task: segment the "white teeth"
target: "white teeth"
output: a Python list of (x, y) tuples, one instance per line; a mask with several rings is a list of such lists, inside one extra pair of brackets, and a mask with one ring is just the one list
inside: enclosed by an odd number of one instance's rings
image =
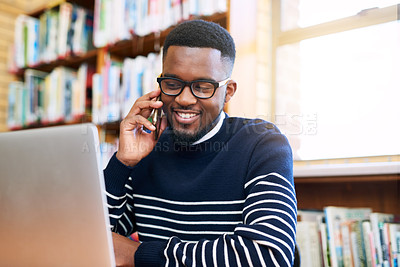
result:
[(185, 119), (188, 119), (193, 117), (197, 115), (193, 113), (178, 113), (179, 116)]

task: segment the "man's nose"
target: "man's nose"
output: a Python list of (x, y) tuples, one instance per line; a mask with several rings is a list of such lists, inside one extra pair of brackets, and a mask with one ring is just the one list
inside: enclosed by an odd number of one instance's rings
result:
[(190, 85), (185, 85), (185, 86), (182, 91), (177, 97), (176, 95), (175, 102), (182, 106), (188, 106), (196, 104), (197, 100), (197, 98), (192, 94), (191, 89), (189, 86)]

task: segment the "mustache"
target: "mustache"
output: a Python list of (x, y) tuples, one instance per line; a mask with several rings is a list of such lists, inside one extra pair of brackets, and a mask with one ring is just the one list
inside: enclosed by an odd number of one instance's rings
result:
[(194, 111), (198, 113), (202, 113), (202, 111), (197, 109), (195, 109), (189, 106), (173, 106), (175, 107), (171, 107), (170, 109), (173, 113), (175, 110), (188, 111)]

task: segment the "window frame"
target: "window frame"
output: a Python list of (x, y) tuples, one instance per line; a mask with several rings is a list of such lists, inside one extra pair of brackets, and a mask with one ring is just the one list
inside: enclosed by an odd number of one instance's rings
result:
[[(277, 85), (276, 81), (277, 69), (277, 49), (281, 46), (300, 42), (300, 41), (346, 31), (400, 20), (400, 3), (395, 5), (381, 8), (373, 8), (362, 10), (355, 15), (318, 24), (301, 28), (300, 27), (284, 31), (281, 30), (281, 0), (277, 1), (271, 0), (272, 20), (272, 52), (271, 73), (272, 71), (271, 84), (272, 103), (271, 108), (272, 118), (276, 118), (276, 99)], [(315, 166), (337, 164), (383, 162), (400, 161), (400, 155), (392, 155), (374, 156), (370, 156), (347, 158), (335, 158), (307, 160), (294, 160), (294, 167)]]

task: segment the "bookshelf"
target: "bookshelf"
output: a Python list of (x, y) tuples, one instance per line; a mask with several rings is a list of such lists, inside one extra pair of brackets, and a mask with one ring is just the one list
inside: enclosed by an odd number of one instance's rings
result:
[(295, 177), (295, 182), (298, 205), (298, 209), (317, 209), (321, 210), (327, 206), (360, 207), (369, 207), (378, 212), (396, 214), (400, 214), (400, 174), (385, 174), (381, 175), (364, 175), (342, 176)]
[[(11, 126), (9, 130), (14, 130), (83, 122), (92, 121), (92, 99), (94, 96), (92, 80), (94, 73), (101, 74), (108, 63), (110, 65), (116, 64), (122, 65), (125, 59), (130, 58), (146, 57), (150, 54), (156, 54), (160, 52), (160, 49), (167, 35), (179, 21), (199, 18), (216, 22), (227, 29), (228, 25), (228, 13), (229, 1), (208, 1), (208, 3), (213, 5), (213, 9), (207, 6), (202, 1), (180, 1), (174, 2), (171, 12), (175, 12), (174, 19), (172, 24), (163, 25), (157, 30), (152, 29), (139, 36), (131, 29), (128, 38), (114, 40), (108, 40), (102, 45), (92, 47), (82, 53), (73, 53), (63, 54), (49, 60), (42, 60), (33, 64), (27, 63), (25, 58), (25, 65), (20, 64), (10, 70), (16, 80), (23, 81), (25, 73), (29, 69), (50, 73), (59, 68), (67, 68), (75, 71), (83, 65), (88, 65), (93, 71), (87, 75), (87, 83), (84, 92), (86, 101), (84, 114), (71, 119), (51, 121), (50, 122), (34, 121), (22, 122), (22, 125)], [(61, 7), (65, 2), (73, 4), (75, 10), (75, 5), (85, 8), (89, 13), (93, 15), (93, 33), (98, 29), (98, 36), (103, 36), (101, 30), (108, 31), (100, 28), (102, 23), (98, 22), (96, 27), (96, 16), (102, 12), (99, 3), (101, 2), (105, 5), (113, 5), (118, 1), (98, 1), (92, 0), (88, 1), (78, 0), (59, 0), (57, 1), (50, 1), (45, 5), (30, 12), (25, 15), (35, 18), (40, 21), (42, 15), (50, 10), (57, 10), (61, 15)], [(109, 132), (113, 135), (117, 135), (118, 121), (125, 115), (121, 114), (120, 116), (114, 116), (116, 119), (99, 121), (93, 121), (98, 124), (99, 128)], [(140, 5), (147, 5), (145, 1), (125, 1), (131, 3), (135, 2), (139, 9)], [(184, 8), (184, 3), (190, 3), (195, 9)], [(176, 10), (182, 15), (177, 20)], [(93, 43), (96, 44), (95, 35), (94, 33), (93, 38)], [(108, 29), (109, 36), (114, 29)], [(221, 5), (225, 5), (225, 9), (221, 10)], [(151, 8), (150, 1), (147, 8)], [(138, 33), (140, 28), (135, 28)], [(57, 21), (61, 23), (61, 17)], [(123, 76), (122, 72), (117, 76)], [(171, 19), (167, 21), (171, 24)], [(176, 3), (180, 3), (178, 7)], [(103, 10), (111, 10), (106, 8)], [(109, 8), (112, 6), (105, 6)]]

